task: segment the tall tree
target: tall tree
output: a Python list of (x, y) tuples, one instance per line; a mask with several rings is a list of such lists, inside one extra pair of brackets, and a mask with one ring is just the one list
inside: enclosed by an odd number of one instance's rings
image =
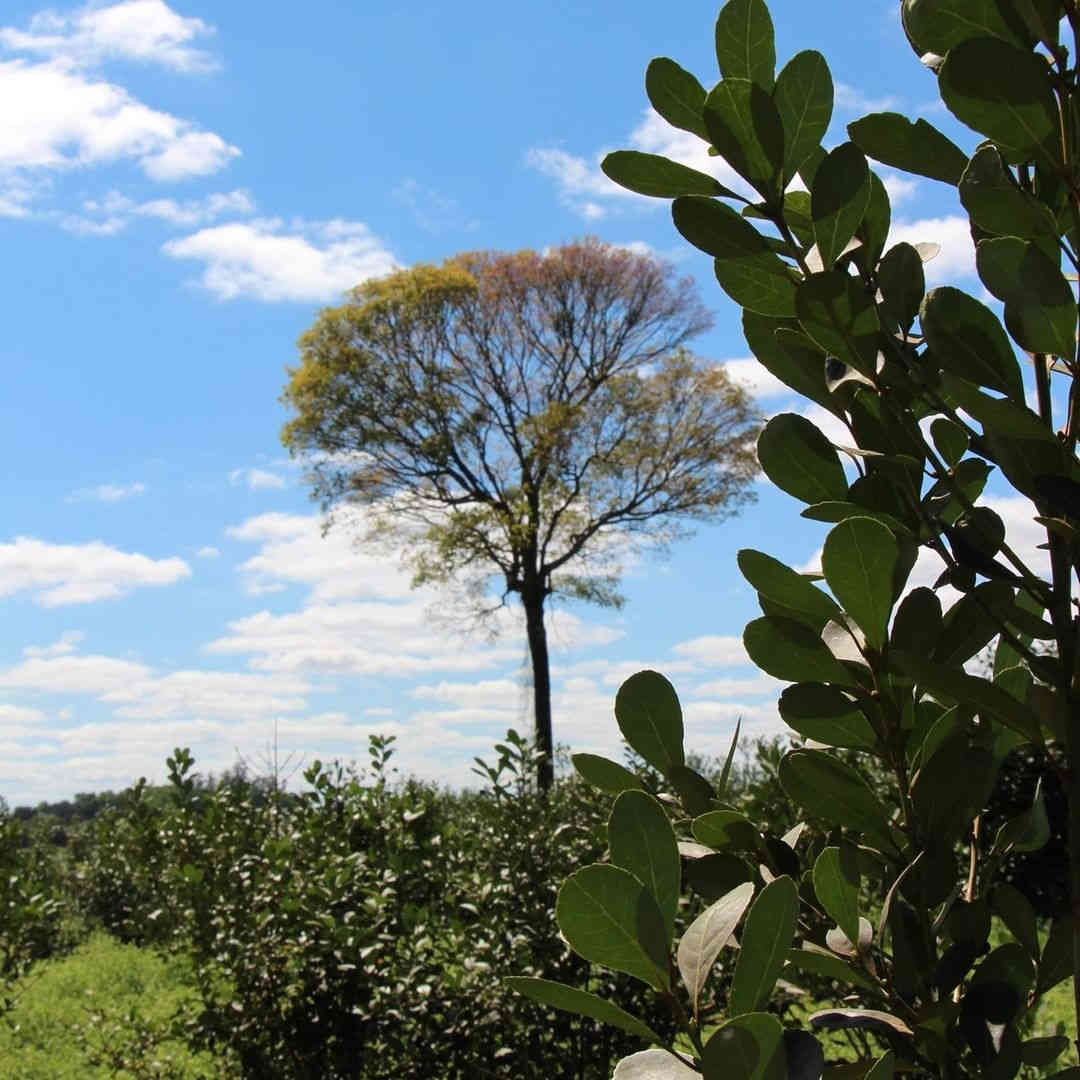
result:
[(524, 610), (532, 669), (539, 786), (545, 791), (553, 781), (551, 691), (545, 615), (549, 599), (559, 594), (602, 604), (619, 605), (612, 541), (665, 545), (684, 532), (689, 521), (724, 518), (751, 499), (757, 417), (747, 396), (721, 369), (694, 356), (684, 346), (712, 324), (693, 283), (654, 258), (586, 239), (542, 254), (481, 252), (459, 255), (438, 266), (422, 265), (359, 285), (345, 305), (324, 310), (300, 341), (301, 365), (291, 370), (283, 399), (297, 413), (282, 431), (286, 447), (310, 461), (312, 491), (327, 510), (343, 501), (369, 506), (376, 526), (401, 541), (414, 569), (414, 583), (464, 581), (481, 611), (495, 574), (502, 580), (502, 602), (515, 593)]

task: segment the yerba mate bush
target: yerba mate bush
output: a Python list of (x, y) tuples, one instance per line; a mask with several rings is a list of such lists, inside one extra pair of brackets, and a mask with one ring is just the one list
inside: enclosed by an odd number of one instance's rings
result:
[[(602, 758), (577, 757), (582, 776), (616, 795), (609, 822), (609, 861), (583, 866), (562, 885), (556, 909), (560, 929), (580, 955), (650, 985), (681, 1031), (673, 1040), (599, 997), (536, 979), (511, 980), (524, 995), (622, 1027), (652, 1046), (621, 1061), (615, 1080), (815, 1080), (822, 1075), (890, 1080), (896, 1074), (1010, 1080), (1021, 1069), (1064, 1070), (1070, 1037), (1024, 1038), (1041, 997), (1080, 968), (1080, 647), (1073, 579), (1080, 568), (1080, 477), (1076, 275), (1080, 245), (1080, 12), (1072, 0), (903, 0), (904, 29), (951, 113), (985, 139), (970, 157), (928, 122), (880, 112), (848, 125), (849, 140), (826, 151), (822, 145), (832, 114), (832, 79), (821, 54), (800, 51), (776, 75), (772, 19), (762, 0), (730, 0), (719, 12), (714, 41), (722, 80), (710, 91), (670, 59), (654, 59), (645, 78), (649, 100), (670, 124), (701, 137), (757, 194), (747, 199), (703, 173), (654, 155), (616, 151), (603, 162), (608, 177), (641, 194), (673, 198), (673, 222), (686, 239), (712, 257), (720, 287), (742, 308), (745, 337), (763, 367), (849, 429), (848, 445), (837, 447), (804, 415), (772, 417), (757, 444), (762, 467), (774, 484), (804, 504), (803, 517), (828, 523), (820, 575), (799, 573), (764, 552), (744, 549), (737, 560), (764, 613), (745, 628), (744, 647), (759, 668), (789, 683), (778, 703), (784, 722), (808, 743), (787, 752), (779, 766), (780, 785), (824, 838), (777, 837), (724, 802), (725, 794), (685, 765), (681, 711), (673, 686), (655, 671), (636, 674), (620, 689), (615, 706), (619, 729), (670, 790), (647, 790), (638, 775)], [(889, 196), (866, 158), (954, 187), (970, 219), (981, 283), (1004, 305), (1004, 326), (986, 304), (954, 287), (925, 290), (921, 251), (905, 242), (889, 246)], [(1047, 927), (1000, 871), (1009, 855), (1041, 849), (1050, 834), (1041, 789), (1020, 813), (989, 831), (980, 818), (1006, 755), (1020, 746), (1043, 752), (1067, 797), (1068, 900)], [(979, 499), (994, 472), (1030, 504), (1029, 515), (1045, 533), (1046, 560), (1020, 557), (1001, 517)], [(826, 1000), (801, 1022), (778, 1018), (778, 1002), (791, 982), (812, 985)], [(676, 942), (675, 924), (684, 878), (711, 890), (713, 902)], [(909, 587), (921, 546), (941, 559), (933, 587)], [(983, 678), (964, 666), (990, 644), (993, 670)], [(717, 960), (732, 977), (717, 993)], [(1035, 409), (1025, 402), (1026, 371), (1030, 371)]]

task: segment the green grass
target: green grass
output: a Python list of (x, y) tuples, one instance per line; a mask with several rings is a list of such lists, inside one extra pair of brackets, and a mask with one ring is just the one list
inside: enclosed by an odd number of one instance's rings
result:
[[(95, 1080), (99, 1078), (193, 1080), (226, 1076), (222, 1064), (205, 1054), (193, 1055), (181, 1042), (163, 1039), (165, 1023), (181, 1003), (196, 1000), (183, 960), (164, 960), (151, 951), (120, 943), (106, 934), (96, 933), (70, 955), (38, 964), (26, 978), (16, 1007), (0, 1023), (0, 1080)], [(105, 1045), (129, 1062), (128, 1067), (111, 1068), (91, 1065), (86, 1052)], [(148, 1041), (139, 1042), (139, 1031), (152, 1033)]]

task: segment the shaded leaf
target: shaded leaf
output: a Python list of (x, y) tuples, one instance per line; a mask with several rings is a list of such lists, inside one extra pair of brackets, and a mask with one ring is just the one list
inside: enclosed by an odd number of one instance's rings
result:
[(760, 837), (757, 829), (746, 816), (732, 810), (717, 810), (701, 815), (694, 820), (692, 827), (693, 834), (697, 840), (713, 849), (721, 849), (730, 848), (734, 850), (754, 851), (759, 847)]
[(705, 855), (701, 858), (691, 860), (686, 864), (685, 873), (687, 882), (709, 903), (714, 902), (742, 883), (750, 881), (752, 877), (751, 868), (744, 860), (731, 853), (723, 852)]
[(1040, 953), (1035, 912), (1027, 898), (1020, 891), (1010, 884), (1003, 882), (995, 886), (991, 894), (991, 906), (1015, 938), (1025, 947), (1036, 961)]
[(878, 285), (886, 311), (903, 331), (909, 330), (918, 315), (925, 290), (925, 281), (921, 257), (913, 246), (903, 242), (895, 245), (885, 254), (878, 266)]
[(770, 480), (784, 491), (806, 503), (846, 500), (848, 487), (839, 455), (819, 429), (806, 418), (794, 413), (782, 413), (769, 419), (759, 438), (757, 452), (762, 468)]
[(859, 941), (859, 913), (858, 906), (860, 877), (858, 863), (854, 848), (848, 845), (841, 847), (831, 846), (825, 848), (818, 857), (813, 868), (814, 892), (825, 911), (852, 942)]
[(662, 772), (671, 764), (684, 764), (683, 738), (684, 732), (681, 707), (673, 686), (665, 677), (654, 671), (641, 671), (623, 682), (616, 696), (615, 713), (620, 730), (627, 741), (647, 762)]
[(769, 93), (756, 83), (744, 78), (728, 77), (717, 84), (707, 96), (703, 116), (709, 139), (729, 165), (765, 198), (771, 198), (779, 194), (779, 180), (784, 160), (784, 131), (779, 113)]
[(826, 1009), (813, 1014), (807, 1019), (811, 1026), (828, 1030), (853, 1029), (867, 1030), (888, 1037), (902, 1036), (911, 1037), (913, 1032), (903, 1020), (891, 1014), (876, 1010), (856, 1009)]
[(974, 37), (991, 37), (1020, 46), (1028, 47), (1030, 43), (1025, 37), (1023, 25), (1010, 9), (1010, 5), (993, 0), (903, 0), (903, 11), (905, 26), (911, 37), (917, 41), (922, 52), (931, 51), (941, 56), (960, 43)]
[(738, 551), (737, 562), (744, 577), (759, 593), (790, 609), (819, 617), (824, 621), (837, 617), (841, 613), (834, 600), (812, 584), (807, 578), (775, 559), (761, 552), (746, 548)]
[(653, 1042), (661, 1042), (661, 1038), (645, 1023), (613, 1003), (592, 993), (546, 979), (517, 976), (511, 976), (504, 979), (505, 984), (512, 990), (541, 1004), (591, 1018), (611, 1025)]
[(880, 523), (865, 517), (851, 517), (834, 527), (826, 539), (822, 554), (822, 568), (832, 593), (856, 621), (873, 648), (880, 649), (884, 643), (893, 600), (893, 577), (899, 557), (899, 547), (892, 533)]
[(992, 144), (983, 144), (973, 155), (959, 182), (959, 194), (963, 205), (973, 221), (982, 229), (994, 235), (1020, 237), (1026, 239), (1053, 238), (1056, 247), (1058, 228), (1053, 214), (1045, 203), (1020, 188), (1008, 171), (1000, 152)]
[(1044, 946), (1038, 969), (1037, 988), (1038, 993), (1043, 994), (1073, 974), (1073, 919), (1071, 914), (1063, 914), (1055, 918), (1052, 924), (1050, 933)]
[(729, 1010), (736, 1014), (756, 1011), (767, 1002), (784, 963), (794, 935), (799, 905), (798, 891), (791, 878), (785, 875), (772, 880), (759, 894), (749, 912), (741, 938), (739, 954), (729, 996)]
[(787, 959), (789, 964), (801, 971), (831, 979), (869, 991), (875, 991), (877, 988), (872, 980), (861, 970), (837, 956), (815, 949), (811, 950), (805, 947), (801, 949), (794, 949), (789, 952)]
[(874, 749), (878, 743), (876, 734), (864, 715), (852, 700), (835, 687), (815, 682), (801, 682), (785, 689), (779, 698), (779, 711), (786, 724), (805, 738), (836, 747), (859, 749)]
[(689, 815), (694, 816), (709, 811), (716, 794), (708, 780), (695, 770), (685, 765), (671, 765), (664, 774), (678, 795), (683, 807)]
[(743, 643), (753, 663), (770, 675), (791, 682), (806, 682), (820, 679), (841, 685), (853, 685), (854, 677), (834, 656), (822, 639), (803, 624), (792, 619), (775, 616), (766, 616), (750, 622), (744, 630)]
[(784, 188), (811, 153), (819, 148), (831, 119), (833, 104), (833, 83), (827, 63), (819, 51), (805, 50), (792, 57), (777, 76), (773, 96), (784, 130), (783, 183)]
[(861, 222), (870, 198), (870, 173), (865, 157), (858, 147), (849, 142), (840, 144), (828, 154), (817, 170), (811, 194), (811, 213), (818, 252), (824, 268), (829, 269), (844, 250)]
[(879, 348), (880, 326), (873, 298), (860, 281), (845, 272), (829, 270), (824, 272), (812, 274), (799, 283), (795, 291), (795, 310), (803, 330), (828, 355), (836, 358), (871, 379), (875, 378)]
[(913, 590), (903, 599), (896, 613), (890, 638), (892, 647), (923, 655), (931, 655), (939, 639), (942, 627), (942, 613), (940, 601), (935, 593), (928, 588), (920, 587)]
[(601, 756), (584, 753), (572, 754), (571, 759), (576, 771), (586, 782), (603, 790), (617, 793), (632, 788), (639, 788), (643, 786), (637, 776), (622, 765)]
[[(764, 316), (744, 308), (742, 318), (743, 331), (748, 344), (758, 361), (772, 374), (801, 395), (814, 401), (836, 415), (841, 413), (825, 384), (825, 357), (812, 342), (790, 329), (790, 324), (783, 320)], [(794, 283), (792, 283), (792, 301), (794, 296)]]
[(609, 179), (632, 191), (649, 196), (672, 198), (683, 195), (739, 197), (712, 177), (662, 156), (634, 151), (616, 151), (605, 156), (600, 167)]
[(892, 112), (882, 112), (868, 115), (847, 125), (848, 136), (867, 156), (907, 173), (911, 173), (955, 185), (959, 180), (968, 161), (962, 150), (927, 121), (919, 119), (913, 123), (905, 116)]
[(713, 1033), (705, 1046), (701, 1064), (705, 1080), (785, 1080), (786, 1069), (782, 1036), (783, 1030), (776, 1017), (767, 1013), (749, 1013), (731, 1018)]
[(671, 125), (697, 135), (707, 141), (708, 136), (703, 119), (706, 92), (695, 76), (670, 59), (657, 57), (648, 64), (645, 82), (647, 96), (655, 111)]
[(969, 445), (969, 438), (966, 431), (959, 425), (945, 417), (937, 417), (931, 424), (931, 436), (938, 451), (947, 466), (953, 467), (961, 460)]
[(783, 1031), (784, 1054), (787, 1066), (787, 1080), (819, 1080), (824, 1070), (825, 1061), (823, 1048), (817, 1039), (806, 1031), (788, 1028)]
[(749, 80), (770, 91), (773, 85), (775, 62), (775, 44), (772, 20), (764, 0), (729, 0), (720, 9), (715, 25), (715, 47), (718, 66), (725, 79), (735, 78)]
[(669, 987), (667, 936), (663, 916), (651, 894), (630, 872), (609, 864), (592, 864), (577, 871), (564, 881), (557, 898), (556, 915), (559, 927), (571, 948), (585, 959), (639, 978), (660, 991)]

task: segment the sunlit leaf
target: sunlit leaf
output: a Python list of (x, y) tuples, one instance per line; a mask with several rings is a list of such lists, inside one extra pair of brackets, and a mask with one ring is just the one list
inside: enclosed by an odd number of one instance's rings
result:
[(752, 882), (744, 882), (712, 904), (690, 924), (679, 943), (677, 958), (679, 970), (690, 997), (694, 1015), (698, 1013), (700, 996), (720, 952), (729, 942), (740, 919), (753, 898), (754, 888)]
[(967, 157), (962, 150), (927, 121), (920, 119), (913, 122), (903, 115), (892, 112), (881, 112), (867, 115), (848, 125), (848, 137), (869, 157), (907, 173), (912, 173), (954, 185), (958, 182), (967, 163)]
[(798, 890), (790, 877), (784, 875), (771, 881), (757, 897), (747, 917), (741, 938), (739, 954), (729, 996), (729, 1010), (736, 1014), (756, 1011), (767, 1002), (785, 961), (794, 934), (799, 906)]

